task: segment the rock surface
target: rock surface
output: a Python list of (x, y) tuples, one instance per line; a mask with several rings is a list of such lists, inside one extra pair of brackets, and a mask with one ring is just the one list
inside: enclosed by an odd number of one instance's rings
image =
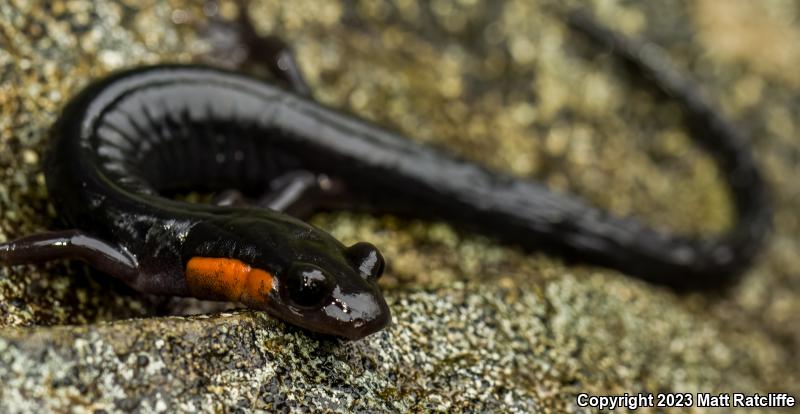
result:
[[(313, 221), (346, 242), (370, 240), (391, 260), (383, 286), (396, 323), (381, 333), (353, 343), (313, 336), (251, 311), (167, 317), (158, 302), (74, 264), (0, 268), (0, 412), (231, 411), (335, 411), (548, 412), (581, 411), (575, 404), (576, 393), (695, 392), (789, 392), (800, 397), (797, 353), (800, 349), (800, 200), (800, 141), (796, 140), (800, 97), (800, 26), (800, 6), (785, 2), (757, 4), (743, 0), (668, 1), (631, 5), (598, 1), (598, 17), (620, 30), (645, 37), (665, 47), (680, 67), (693, 73), (732, 119), (748, 132), (774, 191), (776, 230), (761, 260), (735, 287), (723, 292), (680, 295), (601, 268), (564, 264), (558, 257), (526, 253), (438, 223), (341, 213), (317, 215)], [(621, 214), (632, 213), (665, 228), (695, 233), (717, 232), (730, 223), (730, 207), (711, 160), (691, 144), (672, 106), (661, 102), (627, 79), (623, 68), (565, 28), (550, 10), (560, 2), (492, 1), (292, 1), (254, 1), (249, 9), (260, 31), (281, 33), (293, 45), (318, 99), (495, 168), (538, 179), (557, 189), (580, 193), (597, 204)], [(117, 69), (150, 63), (199, 61), (212, 48), (205, 27), (217, 16), (231, 20), (236, 4), (170, 1), (144, 6), (132, 1), (54, 1), (44, 10), (39, 2), (16, 0), (0, 3), (0, 240), (58, 226), (47, 200), (41, 166), (48, 131), (65, 102), (91, 80)]]

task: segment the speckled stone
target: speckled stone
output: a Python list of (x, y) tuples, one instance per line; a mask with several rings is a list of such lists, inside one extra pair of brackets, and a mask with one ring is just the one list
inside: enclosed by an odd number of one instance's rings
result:
[[(435, 222), (341, 213), (318, 214), (312, 221), (346, 242), (369, 240), (381, 247), (390, 262), (382, 283), (396, 321), (389, 329), (356, 343), (312, 336), (257, 312), (241, 311), (194, 316), (159, 316), (170, 307), (73, 263), (0, 268), (0, 412), (176, 412), (284, 411), (301, 412), (578, 412), (576, 393), (695, 392), (789, 392), (800, 398), (800, 214), (800, 143), (797, 139), (800, 91), (800, 6), (790, 1), (756, 3), (745, 0), (657, 2), (592, 1), (600, 19), (623, 32), (648, 38), (665, 47), (679, 67), (694, 74), (723, 111), (748, 134), (774, 191), (776, 229), (763, 256), (738, 285), (726, 291), (680, 295), (602, 268), (564, 264), (558, 257), (526, 252)], [(624, 68), (585, 39), (568, 32), (553, 12), (564, 1), (297, 1), (253, 0), (249, 9), (260, 31), (281, 33), (292, 45), (318, 99), (494, 168), (543, 181), (554, 189), (579, 193), (598, 205), (620, 214), (634, 214), (658, 227), (702, 234), (723, 230), (732, 218), (728, 196), (711, 159), (692, 144), (681, 124), (677, 108), (654, 97), (629, 77)], [(210, 21), (235, 17), (237, 4), (192, 2), (64, 1), (43, 2), (12, 0), (0, 3), (0, 240), (59, 226), (43, 185), (42, 160), (48, 132), (66, 101), (91, 80), (117, 69), (152, 63), (206, 61), (213, 46), (206, 35)]]

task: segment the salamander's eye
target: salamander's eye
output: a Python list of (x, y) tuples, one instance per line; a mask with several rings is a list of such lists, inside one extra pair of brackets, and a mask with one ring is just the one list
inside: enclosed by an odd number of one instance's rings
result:
[(379, 250), (372, 244), (365, 242), (359, 242), (347, 248), (346, 254), (352, 265), (361, 276), (367, 279), (379, 279), (383, 273), (385, 266), (385, 262), (383, 257)]
[(284, 294), (289, 301), (299, 306), (305, 307), (309, 307), (317, 305), (324, 299), (329, 296), (333, 289), (334, 284), (330, 277), (321, 269), (313, 265), (305, 263), (297, 263), (291, 266), (284, 284)]

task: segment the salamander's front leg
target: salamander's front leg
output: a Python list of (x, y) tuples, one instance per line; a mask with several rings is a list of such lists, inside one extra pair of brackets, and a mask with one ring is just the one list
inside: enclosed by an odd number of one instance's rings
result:
[(96, 269), (113, 276), (129, 284), (136, 280), (138, 273), (137, 262), (133, 256), (119, 247), (76, 230), (67, 230), (52, 232), (40, 233), (27, 236), (5, 243), (0, 243), (0, 264), (12, 265), (43, 262), (64, 259), (75, 259), (83, 261)]

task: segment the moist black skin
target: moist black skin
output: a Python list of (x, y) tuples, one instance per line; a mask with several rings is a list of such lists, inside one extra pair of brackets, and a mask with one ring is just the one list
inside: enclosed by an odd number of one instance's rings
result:
[[(167, 295), (190, 295), (183, 270), (192, 257), (222, 257), (236, 259), (273, 274), (276, 286), (266, 303), (246, 303), (308, 330), (357, 339), (384, 328), (392, 319), (376, 282), (385, 265), (378, 249), (364, 241), (348, 248), (323, 231), (285, 213), (302, 217), (321, 208), (352, 208), (438, 218), (528, 248), (544, 248), (617, 269), (636, 277), (678, 288), (719, 287), (750, 265), (769, 231), (771, 215), (765, 186), (744, 138), (698, 94), (696, 85), (681, 76), (658, 54), (639, 55), (643, 44), (621, 36), (580, 14), (566, 16), (567, 24), (611, 49), (683, 108), (693, 138), (714, 156), (730, 187), (738, 218), (735, 228), (717, 238), (697, 239), (661, 233), (634, 220), (611, 215), (571, 195), (552, 192), (540, 184), (497, 173), (417, 143), (401, 135), (314, 102), (285, 49), (273, 47), (283, 63), (272, 68), (289, 88), (237, 73), (202, 66), (164, 65), (127, 70), (96, 82), (71, 101), (56, 124), (45, 170), (49, 192), (62, 218), (73, 230), (29, 236), (0, 246), (0, 262), (11, 264), (66, 258), (80, 259), (144, 292)], [(254, 206), (241, 206), (239, 192), (215, 205), (195, 205), (167, 199), (161, 195), (185, 188), (216, 191), (230, 189), (262, 199)]]

